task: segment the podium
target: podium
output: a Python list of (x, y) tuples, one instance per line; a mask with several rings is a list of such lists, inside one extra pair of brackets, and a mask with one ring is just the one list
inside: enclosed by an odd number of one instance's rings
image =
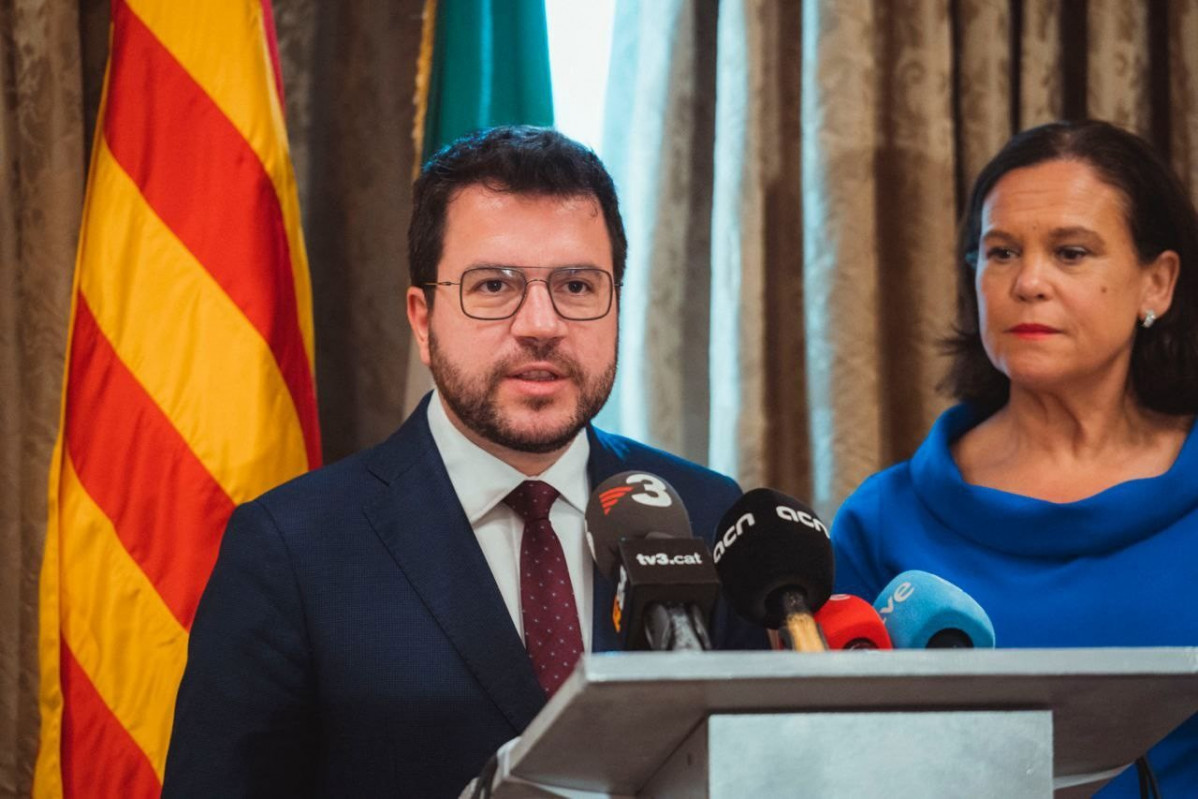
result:
[(496, 799), (561, 798), (744, 799), (751, 797), (818, 797), (822, 799), (935, 797), (1080, 799), (1093, 793), (1198, 710), (1198, 648), (864, 651), (813, 653), (769, 652), (625, 653), (587, 655), (522, 736), (500, 750), (492, 795)]

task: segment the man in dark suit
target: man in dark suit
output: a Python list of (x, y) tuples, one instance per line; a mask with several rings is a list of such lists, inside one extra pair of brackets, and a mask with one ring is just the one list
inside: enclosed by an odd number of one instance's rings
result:
[[(191, 632), (189, 660), (179, 694), (164, 787), (164, 797), (313, 796), (454, 797), (501, 744), (520, 734), (566, 676), (581, 651), (618, 648), (610, 613), (614, 587), (593, 569), (584, 538), (583, 512), (591, 489), (615, 473), (634, 469), (662, 477), (679, 491), (698, 534), (711, 540), (720, 515), (740, 494), (735, 483), (704, 468), (589, 425), (611, 391), (616, 359), (616, 313), (626, 245), (612, 181), (595, 155), (551, 130), (502, 127), (459, 141), (429, 161), (417, 183), (409, 239), (412, 279), (406, 307), (420, 351), (438, 386), (393, 436), (381, 445), (285, 484), (235, 511)], [(719, 606), (712, 637), (723, 648), (762, 648), (766, 637)]]

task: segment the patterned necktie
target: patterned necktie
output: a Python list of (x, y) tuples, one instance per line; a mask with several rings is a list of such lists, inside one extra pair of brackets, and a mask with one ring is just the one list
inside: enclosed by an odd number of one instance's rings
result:
[(552, 696), (569, 675), (583, 650), (582, 640), (574, 594), (562, 546), (549, 520), (549, 510), (558, 496), (556, 489), (541, 481), (524, 481), (503, 500), (525, 521), (520, 554), (520, 575), (522, 616), (526, 647), (539, 682), (548, 696)]

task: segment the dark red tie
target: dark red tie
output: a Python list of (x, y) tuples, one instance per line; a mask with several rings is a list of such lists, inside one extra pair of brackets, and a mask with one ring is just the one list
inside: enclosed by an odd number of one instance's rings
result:
[(539, 681), (548, 696), (552, 696), (572, 671), (583, 650), (582, 639), (572, 585), (562, 547), (549, 519), (550, 508), (558, 496), (556, 489), (541, 481), (525, 481), (503, 500), (525, 521), (520, 557), (521, 606), (526, 648)]

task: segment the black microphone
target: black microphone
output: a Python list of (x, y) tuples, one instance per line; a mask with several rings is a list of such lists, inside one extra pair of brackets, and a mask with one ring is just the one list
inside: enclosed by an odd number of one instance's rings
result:
[(779, 631), (787, 647), (798, 651), (826, 651), (827, 645), (813, 615), (831, 596), (834, 577), (834, 560), (827, 529), (811, 508), (792, 498), (771, 489), (759, 488), (745, 493), (725, 514), (717, 531), (722, 531), (713, 549), (716, 568), (728, 599), (741, 615), (753, 622)]
[(665, 651), (712, 649), (708, 625), (719, 591), (719, 581), (705, 542), (693, 536), (688, 515), (679, 495), (665, 480), (648, 472), (622, 472), (601, 483), (593, 492), (585, 512), (587, 542), (601, 574), (618, 584), (611, 614), (624, 650), (648, 649)]

